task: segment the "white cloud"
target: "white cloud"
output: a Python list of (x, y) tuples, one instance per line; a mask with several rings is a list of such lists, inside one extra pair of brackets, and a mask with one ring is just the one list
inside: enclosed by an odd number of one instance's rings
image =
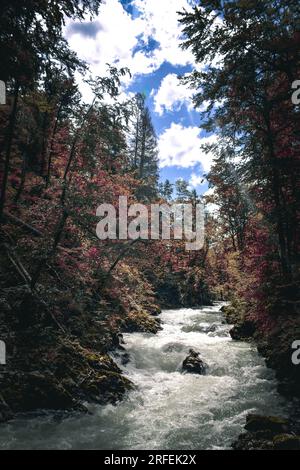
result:
[[(106, 74), (107, 62), (121, 67), (128, 67), (131, 71), (133, 78), (139, 74), (147, 74), (156, 71), (165, 60), (174, 65), (194, 64), (193, 54), (189, 51), (183, 51), (180, 47), (182, 28), (178, 21), (178, 11), (191, 8), (189, 0), (133, 0), (133, 3), (140, 12), (140, 16), (134, 17), (126, 12), (119, 0), (106, 0), (100, 7), (99, 16), (95, 18), (92, 27), (88, 25), (89, 17), (81, 26), (73, 21), (67, 20), (65, 33), (71, 48), (76, 51), (79, 57), (89, 63), (93, 75), (102, 75)], [(139, 49), (142, 43), (147, 44), (150, 39), (156, 41), (157, 47), (153, 50), (148, 52), (144, 49)]]
[[(161, 116), (167, 111), (179, 111), (184, 104), (190, 112), (194, 107), (192, 99), (195, 91), (191, 89), (186, 85), (179, 80), (177, 75), (172, 73), (165, 76), (162, 80), (160, 86), (158, 90), (152, 90), (151, 94), (154, 98), (154, 108), (155, 112)], [(206, 110), (210, 104), (209, 101), (204, 101), (201, 106), (197, 107), (198, 112), (202, 112)]]
[[(206, 202), (205, 205), (205, 209), (212, 215), (217, 216), (219, 211), (219, 206), (216, 204), (210, 202)], [(213, 188), (209, 188), (203, 195), (203, 197), (209, 197), (214, 195), (215, 189)]]
[(200, 137), (200, 128), (192, 126), (186, 128), (180, 124), (172, 123), (170, 127), (163, 132), (160, 136), (158, 142), (160, 162), (160, 166), (162, 167), (176, 166), (186, 168), (193, 167), (200, 163), (204, 172), (206, 173), (210, 170), (214, 156), (213, 156), (212, 152), (206, 153), (199, 147), (205, 144), (213, 144), (217, 142), (218, 137), (214, 135), (207, 137)]
[[(100, 8), (99, 16), (95, 20), (98, 26), (96, 33), (91, 36), (87, 36), (80, 32), (80, 28), (74, 29), (74, 21), (69, 21), (67, 25), (66, 34), (71, 48), (76, 51), (79, 57), (89, 63), (92, 73), (96, 75), (103, 75), (106, 73), (107, 63), (119, 65), (121, 67), (134, 65), (132, 63), (133, 50), (138, 45), (138, 37), (142, 32), (141, 20), (137, 19), (133, 20), (131, 16), (125, 11), (119, 0), (106, 0)], [(148, 72), (148, 64), (142, 63), (140, 67)]]
[(144, 24), (144, 39), (147, 41), (150, 36), (159, 43), (159, 49), (154, 51), (154, 56), (156, 61), (160, 66), (165, 60), (174, 65), (181, 65), (194, 64), (194, 55), (188, 50), (182, 50), (180, 44), (182, 41), (182, 27), (178, 21), (179, 17), (178, 12), (184, 10), (191, 11), (191, 1), (187, 0), (134, 0), (134, 4), (141, 13), (141, 18)]
[(176, 111), (180, 109), (184, 104), (190, 111), (193, 107), (192, 101), (193, 91), (186, 86), (181, 83), (180, 82), (176, 74), (167, 74), (163, 79), (161, 83), (160, 87), (157, 91), (153, 91), (154, 101), (154, 106), (155, 112), (162, 116), (165, 111)]
[(194, 189), (200, 186), (201, 186), (206, 183), (206, 180), (203, 175), (197, 175), (196, 173), (192, 173), (189, 182), (189, 187), (190, 189)]

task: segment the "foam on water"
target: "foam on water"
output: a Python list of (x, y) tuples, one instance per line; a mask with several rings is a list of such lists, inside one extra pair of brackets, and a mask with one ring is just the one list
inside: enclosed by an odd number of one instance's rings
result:
[[(195, 310), (191, 309), (167, 310), (162, 313), (163, 330), (156, 335), (138, 333), (125, 335), (126, 347), (131, 359), (123, 372), (138, 386), (124, 401), (116, 406), (91, 406), (91, 415), (74, 414), (65, 419), (59, 419), (53, 414), (35, 418), (20, 418), (0, 427), (0, 448), (43, 449), (187, 449), (227, 449), (242, 431), (246, 414), (252, 412), (257, 413), (287, 415), (287, 406), (277, 392), (273, 372), (265, 367), (264, 360), (257, 353), (254, 346), (243, 342), (233, 342), (229, 335), (230, 326), (225, 325), (220, 310), (221, 302), (213, 306)], [(201, 376), (181, 373), (181, 365), (190, 348), (197, 350), (209, 367), (207, 375)]]

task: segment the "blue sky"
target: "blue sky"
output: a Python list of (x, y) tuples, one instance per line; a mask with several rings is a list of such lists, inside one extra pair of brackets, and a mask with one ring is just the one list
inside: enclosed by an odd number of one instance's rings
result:
[[(162, 181), (169, 179), (173, 182), (182, 177), (200, 194), (207, 192), (207, 184), (203, 176), (211, 168), (212, 156), (204, 153), (200, 146), (206, 143), (215, 143), (216, 135), (206, 135), (200, 127), (200, 115), (192, 107), (192, 91), (178, 81), (177, 76), (186, 74), (195, 68), (194, 58), (190, 51), (183, 51), (180, 47), (182, 32), (178, 19), (178, 11), (190, 8), (194, 0), (106, 0), (102, 6), (98, 17), (91, 22), (88, 18), (82, 22), (67, 22), (65, 33), (70, 45), (80, 57), (88, 62), (93, 75), (104, 75), (108, 63), (121, 67), (129, 67), (133, 76), (125, 80), (122, 87), (124, 97), (139, 92), (145, 93), (157, 134), (160, 163), (160, 177)], [(90, 100), (90, 89), (79, 79), (81, 90), (86, 101)], [(204, 103), (203, 108), (208, 104)]]

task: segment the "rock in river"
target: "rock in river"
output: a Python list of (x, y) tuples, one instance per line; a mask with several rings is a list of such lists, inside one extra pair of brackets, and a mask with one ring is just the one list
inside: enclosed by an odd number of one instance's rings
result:
[(263, 416), (259, 415), (249, 414), (246, 418), (246, 424), (245, 429), (250, 432), (254, 432), (265, 431), (267, 430), (274, 434), (287, 432), (288, 428), (288, 420), (279, 417), (269, 416)]
[(245, 322), (236, 325), (229, 331), (230, 335), (233, 340), (246, 341), (252, 338), (255, 332), (255, 325), (250, 321), (243, 321)]
[(197, 352), (192, 349), (189, 350), (189, 354), (187, 357), (183, 362), (182, 367), (183, 372), (194, 373), (194, 374), (205, 375), (206, 371), (208, 367), (203, 360), (199, 357), (200, 353)]

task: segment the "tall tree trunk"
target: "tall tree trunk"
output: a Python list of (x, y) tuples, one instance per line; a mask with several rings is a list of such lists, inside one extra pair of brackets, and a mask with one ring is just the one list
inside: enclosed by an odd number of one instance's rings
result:
[(34, 288), (37, 282), (44, 267), (49, 259), (53, 257), (56, 252), (57, 248), (62, 236), (65, 225), (69, 215), (67, 211), (65, 210), (64, 209), (61, 218), (58, 223), (56, 230), (55, 229), (54, 239), (51, 251), (49, 252), (47, 256), (40, 261), (36, 270), (32, 277), (31, 284), (31, 289), (35, 289)]
[(47, 112), (45, 112), (44, 115), (43, 123), (42, 128), (43, 139), (42, 146), (41, 158), (40, 169), (40, 174), (43, 178), (44, 177), (46, 161), (47, 147), (47, 136), (46, 136), (49, 125), (49, 117)]
[(46, 189), (50, 185), (51, 173), (52, 158), (53, 152), (54, 141), (56, 134), (59, 122), (61, 112), (62, 108), (62, 104), (60, 104), (56, 117), (50, 141), (50, 146), (48, 156), (47, 174), (46, 177)]
[(63, 178), (63, 188), (62, 192), (61, 199), (62, 204), (66, 203), (65, 202), (67, 187), (67, 178), (72, 164), (75, 157), (77, 144), (82, 130), (84, 126), (85, 122), (92, 110), (96, 99), (94, 99), (92, 103), (82, 119), (81, 125), (77, 129), (74, 136), (68, 160), (65, 170)]
[(143, 123), (142, 142), (141, 151), (140, 162), (139, 175), (141, 179), (143, 178), (144, 174), (145, 154), (146, 148), (146, 123), (143, 119)]
[(274, 136), (271, 128), (270, 113), (268, 110), (265, 117), (266, 118), (267, 132), (267, 144), (269, 152), (269, 156), (271, 168), (271, 184), (274, 200), (275, 206), (276, 228), (278, 237), (280, 261), (283, 274), (287, 274), (290, 273), (290, 263), (288, 253), (284, 224), (284, 217), (282, 209), (281, 198), (280, 196), (281, 192), (281, 187), (279, 171), (278, 170), (274, 144)]
[(7, 136), (6, 152), (5, 157), (4, 170), (0, 200), (0, 226), (3, 221), (3, 215), (7, 186), (9, 171), (11, 154), (14, 132), (16, 123), (17, 113), (18, 100), (19, 96), (19, 84), (16, 80), (14, 91), (14, 99), (12, 112), (10, 118)]
[(138, 153), (139, 135), (139, 128), (140, 124), (139, 119), (139, 114), (137, 117), (135, 139), (135, 144), (134, 161), (134, 169), (137, 169)]
[(19, 187), (15, 196), (14, 201), (16, 203), (18, 203), (24, 188), (26, 178), (27, 166), (27, 153), (25, 152), (23, 152), (22, 171), (21, 175), (21, 179)]

